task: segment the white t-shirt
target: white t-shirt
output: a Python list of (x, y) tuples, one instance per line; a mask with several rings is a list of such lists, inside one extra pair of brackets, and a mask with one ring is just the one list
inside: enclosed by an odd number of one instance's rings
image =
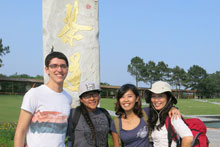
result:
[[(154, 147), (168, 147), (168, 132), (165, 125), (159, 130), (156, 129), (156, 127), (152, 133), (152, 137), (154, 145)], [(181, 137), (182, 138), (186, 136), (193, 136), (191, 131), (188, 127), (183, 121), (182, 119), (178, 118), (179, 119), (177, 119), (172, 120), (171, 118), (171, 123), (173, 126), (177, 135)], [(171, 147), (176, 147), (176, 142), (174, 141), (172, 141)]]
[(25, 95), (22, 104), (21, 109), (25, 110), (33, 114), (33, 116), (26, 135), (27, 143), (28, 147), (65, 147), (64, 141), (67, 127), (67, 121), (70, 111), (72, 101), (72, 97), (66, 92), (64, 91), (60, 93), (58, 93), (54, 91), (45, 85), (42, 85), (36, 88), (31, 88)]

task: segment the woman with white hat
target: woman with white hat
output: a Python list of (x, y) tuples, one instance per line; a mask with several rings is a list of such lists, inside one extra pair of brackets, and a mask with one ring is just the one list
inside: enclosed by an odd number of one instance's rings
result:
[[(154, 147), (166, 147), (170, 146), (168, 139), (168, 132), (165, 123), (166, 118), (168, 117), (168, 113), (175, 103), (176, 104), (177, 104), (177, 100), (175, 96), (172, 94), (171, 87), (167, 82), (159, 81), (158, 81), (153, 84), (151, 89), (147, 90), (146, 91), (146, 102), (151, 104), (150, 105), (150, 116), (149, 118), (150, 128), (152, 131), (152, 138)], [(178, 117), (177, 119), (171, 119), (171, 123), (177, 134), (181, 139), (181, 146), (184, 147), (190, 147), (192, 143), (193, 139), (193, 137), (192, 133), (188, 127), (181, 118)], [(171, 147), (177, 146), (176, 142), (172, 140), (171, 144)]]
[[(147, 107), (142, 109), (141, 100), (138, 90), (136, 86), (132, 84), (123, 84), (119, 89), (117, 95), (117, 100), (115, 108), (117, 117), (112, 121), (111, 128), (113, 140), (114, 147), (120, 147), (118, 146), (127, 147), (150, 147), (151, 145), (150, 138), (151, 140), (149, 129), (150, 124), (149, 124), (147, 119), (149, 118), (149, 108)], [(174, 113), (177, 115), (181, 113), (175, 108), (173, 108), (171, 112), (170, 110), (170, 115)]]

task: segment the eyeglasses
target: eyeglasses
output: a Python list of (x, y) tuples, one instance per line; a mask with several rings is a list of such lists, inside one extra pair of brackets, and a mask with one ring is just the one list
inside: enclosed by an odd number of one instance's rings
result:
[(59, 64), (51, 64), (48, 66), (52, 69), (58, 69), (60, 67), (62, 69), (67, 69), (67, 65), (65, 64), (57, 65)]
[(99, 93), (89, 93), (84, 95), (83, 94), (82, 98), (88, 99), (92, 97), (95, 98), (97, 98), (99, 95)]

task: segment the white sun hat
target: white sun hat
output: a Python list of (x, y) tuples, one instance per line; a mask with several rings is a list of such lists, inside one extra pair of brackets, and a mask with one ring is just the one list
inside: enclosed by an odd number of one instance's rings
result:
[(169, 91), (170, 92), (173, 92), (171, 90), (171, 86), (166, 82), (162, 81), (158, 81), (153, 84), (151, 89), (148, 90), (152, 92), (154, 93), (159, 94)]
[(150, 102), (150, 96), (152, 93), (159, 94), (166, 92), (169, 92), (171, 95), (173, 99), (174, 97), (174, 104), (178, 103), (177, 102), (177, 101), (176, 97), (172, 94), (171, 86), (166, 82), (162, 81), (159, 81), (155, 82), (153, 85), (152, 83), (152, 88), (145, 91), (145, 98), (148, 103)]

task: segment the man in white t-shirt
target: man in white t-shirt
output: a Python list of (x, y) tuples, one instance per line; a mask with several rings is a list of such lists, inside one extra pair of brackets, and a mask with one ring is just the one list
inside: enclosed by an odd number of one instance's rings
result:
[[(71, 96), (63, 90), (63, 82), (67, 75), (68, 71), (68, 62), (67, 58), (63, 53), (59, 52), (52, 52), (45, 58), (45, 71), (49, 77), (49, 82), (46, 84), (35, 88), (31, 88), (25, 95), (22, 104), (19, 118), (18, 123), (15, 134), (14, 141), (14, 147), (24, 147), (25, 145), (29, 147), (65, 147), (65, 143), (64, 143), (67, 126), (67, 121), (70, 111), (72, 100)], [(26, 144), (25, 141), (25, 135), (26, 137)]]

